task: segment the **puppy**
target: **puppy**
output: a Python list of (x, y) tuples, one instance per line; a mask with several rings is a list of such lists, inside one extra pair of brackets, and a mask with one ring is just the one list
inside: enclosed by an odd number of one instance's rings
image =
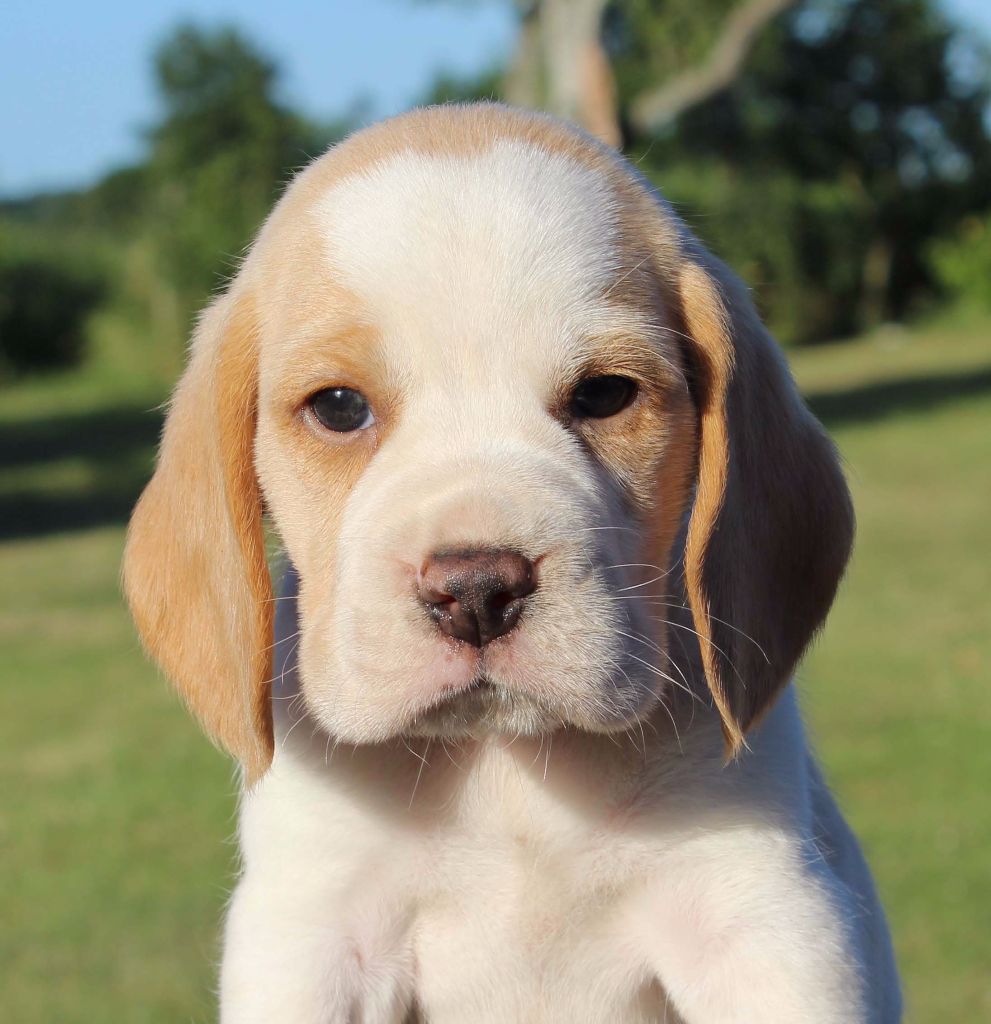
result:
[[(240, 830), (243, 870), (227, 916), (220, 996), (224, 1024), (602, 1022), (833, 1024), (898, 1021), (900, 996), (887, 929), (867, 869), (810, 756), (788, 679), (829, 609), (853, 540), (852, 508), (833, 447), (806, 408), (739, 280), (709, 254), (626, 161), (573, 128), (543, 116), (486, 105), (419, 110), (357, 133), (299, 174), (264, 226), (234, 281), (203, 315), (166, 423), (158, 467), (132, 518), (125, 559), (125, 587), (142, 639), (214, 739), (241, 762), (244, 782)], [(274, 599), (264, 552), (265, 512), (291, 563), (282, 595)]]

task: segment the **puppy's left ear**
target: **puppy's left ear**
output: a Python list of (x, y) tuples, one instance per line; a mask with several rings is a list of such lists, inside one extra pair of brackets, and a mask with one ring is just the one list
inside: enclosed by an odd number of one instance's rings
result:
[(773, 702), (828, 612), (852, 546), (854, 522), (850, 498), (833, 445), (801, 399), (779, 349), (762, 324), (742, 283), (723, 265), (689, 241), (690, 251), (678, 259), (678, 293), (694, 378), (699, 420), (699, 460), (697, 490), (688, 531), (685, 563), (686, 585), (709, 686), (722, 719), (728, 754), (735, 755), (744, 744), (745, 732)]
[(265, 559), (260, 492), (253, 465), (257, 404), (257, 330), (252, 298), (235, 290), (215, 300), (201, 318), (192, 343), (188, 366), (175, 392), (166, 420), (157, 468), (134, 511), (129, 528), (124, 561), (124, 589), (144, 645), (167, 674), (212, 739), (238, 758), (251, 785), (271, 763), (273, 744), (269, 686), (273, 607), (270, 577)]

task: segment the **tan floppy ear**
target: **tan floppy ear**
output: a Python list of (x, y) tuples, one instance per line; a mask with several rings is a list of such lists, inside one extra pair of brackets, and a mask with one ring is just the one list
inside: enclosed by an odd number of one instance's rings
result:
[(177, 688), (212, 738), (240, 760), (249, 784), (259, 778), (271, 763), (273, 744), (269, 689), (273, 602), (264, 549), (260, 493), (252, 464), (257, 402), (257, 345), (255, 315), (250, 296), (221, 295), (203, 314), (194, 335), (189, 364), (173, 396), (163, 433), (157, 469), (134, 510), (128, 533), (123, 570), (125, 593), (144, 644)]
[(722, 719), (728, 754), (735, 755), (745, 745), (744, 734), (774, 700), (827, 615), (852, 547), (854, 523), (851, 501), (833, 445), (801, 399), (780, 351), (762, 324), (742, 284), (725, 266), (703, 252), (681, 263), (678, 291), (693, 368), (699, 419), (699, 462), (697, 490), (688, 531), (685, 564), (687, 590), (708, 682)]

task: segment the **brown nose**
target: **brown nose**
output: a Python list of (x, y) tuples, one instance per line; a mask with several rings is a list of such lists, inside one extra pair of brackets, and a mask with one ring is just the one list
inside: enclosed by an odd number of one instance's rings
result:
[(445, 634), (480, 648), (511, 631), (519, 619), (525, 600), (536, 588), (534, 565), (522, 554), (507, 550), (461, 550), (440, 552), (428, 557), (418, 579), (419, 597), (430, 615)]

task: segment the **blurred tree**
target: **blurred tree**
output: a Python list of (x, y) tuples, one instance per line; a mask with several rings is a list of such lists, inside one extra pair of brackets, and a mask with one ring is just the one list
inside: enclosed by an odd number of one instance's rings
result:
[(641, 135), (654, 134), (669, 127), (683, 114), (729, 88), (743, 72), (747, 60), (765, 28), (784, 12), (797, 6), (799, 0), (666, 0), (624, 0), (611, 8), (615, 21), (640, 22), (647, 35), (637, 43), (643, 47), (651, 73), (649, 79), (629, 100), (629, 122), (634, 132)]
[[(500, 96), (573, 114), (602, 136), (623, 145), (699, 233), (755, 286), (765, 314), (783, 340), (814, 340), (906, 314), (929, 296), (977, 294), (987, 262), (991, 174), (989, 57), (980, 40), (953, 30), (934, 0), (559, 0), (513, 0), (520, 22), (519, 44), (507, 68), (491, 68), (470, 79), (440, 77), (425, 99), (432, 102)], [(187, 25), (170, 34), (154, 56), (163, 117), (148, 134), (148, 160), (113, 173), (91, 189), (0, 204), (0, 230), (9, 223), (46, 236), (45, 252), (14, 252), (18, 266), (4, 269), (7, 316), (13, 299), (66, 295), (19, 307), (12, 324), (34, 322), (47, 305), (80, 311), (73, 323), (82, 324), (91, 291), (73, 289), (79, 271), (97, 263), (121, 337), (154, 339), (133, 358), (173, 376), (191, 316), (234, 265), (291, 172), (362, 117), (316, 128), (278, 98), (278, 68), (235, 29), (204, 31)], [(44, 334), (71, 359), (82, 349), (83, 333), (55, 326), (17, 335), (30, 346)], [(82, 261), (62, 259), (70, 238)]]
[[(905, 314), (911, 301), (931, 284), (928, 262), (928, 240), (956, 224), (965, 213), (991, 203), (991, 145), (987, 117), (991, 96), (988, 54), (982, 43), (955, 31), (931, 0), (806, 0), (794, 15), (778, 22), (768, 33), (734, 87), (684, 113), (667, 145), (660, 144), (654, 160), (684, 159), (725, 164), (738, 181), (746, 177), (754, 183), (786, 175), (810, 187), (833, 188), (836, 201), (829, 217), (855, 217), (861, 226), (854, 249), (835, 250), (824, 244), (835, 229), (825, 223), (807, 242), (829, 253), (834, 262), (859, 265), (859, 278), (838, 294), (851, 315), (819, 325), (824, 331), (869, 326), (885, 318)], [(617, 52), (617, 78), (633, 92), (638, 86), (626, 80), (642, 74), (642, 59), (630, 49)], [(640, 38), (635, 21), (626, 28), (629, 37)], [(768, 188), (765, 202), (773, 206), (777, 198)], [(816, 256), (814, 252), (797, 252), (798, 261)], [(811, 334), (822, 333), (810, 322)]]
[(417, 106), (451, 103), (485, 101), (496, 101), (502, 98), (502, 87), (503, 73), (501, 67), (494, 67), (475, 75), (461, 76), (444, 73), (438, 74), (416, 102)]
[(506, 74), (504, 90), (509, 102), (531, 107), (541, 107), (584, 126), (605, 141), (617, 147), (621, 144), (612, 71), (602, 43), (602, 18), (610, 0), (516, 0), (521, 24), (517, 48)]
[(161, 122), (152, 130), (149, 172), (152, 185), (152, 231), (163, 272), (176, 290), (180, 331), (184, 334), (188, 319), (220, 281), (232, 272), (245, 247), (293, 171), (326, 146), (327, 136), (283, 105), (276, 97), (277, 68), (234, 28), (205, 31), (189, 25), (180, 27), (159, 46), (154, 59), (157, 84), (165, 109)]
[(98, 266), (84, 263), (63, 246), (7, 223), (0, 234), (0, 380), (29, 372), (69, 368), (78, 364), (84, 356), (86, 319), (102, 298), (105, 288)]
[(636, 42), (649, 57), (650, 75), (637, 95), (626, 97), (624, 114), (634, 131), (643, 134), (666, 128), (683, 112), (725, 88), (735, 79), (763, 26), (798, 0), (592, 0), (516, 0), (520, 28), (517, 45), (505, 75), (504, 94), (511, 103), (543, 108), (582, 125), (608, 143), (620, 148), (623, 140), (617, 92), (610, 59), (609, 41), (616, 23), (636, 21), (643, 34)]
[(945, 293), (957, 304), (986, 311), (991, 310), (991, 213), (965, 218), (952, 234), (938, 239), (932, 244), (930, 254), (938, 280)]

